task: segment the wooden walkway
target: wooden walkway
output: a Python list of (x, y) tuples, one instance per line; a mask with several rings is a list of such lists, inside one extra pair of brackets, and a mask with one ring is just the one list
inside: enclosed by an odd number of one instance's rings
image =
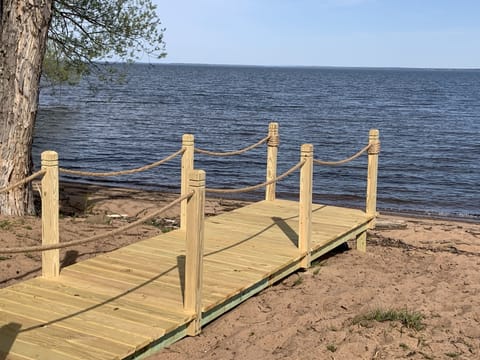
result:
[[(185, 233), (178, 230), (148, 239), (63, 269), (59, 278), (52, 280), (36, 278), (0, 290), (0, 359), (108, 359), (141, 358), (186, 336), (186, 327), (194, 316), (183, 311), (185, 247)], [(202, 326), (268, 286), (297, 270), (305, 254), (300, 254), (297, 247), (298, 233), (298, 203), (292, 201), (263, 201), (217, 216), (205, 219), (205, 235), (202, 313)], [(348, 240), (364, 234), (371, 218), (362, 211), (330, 206), (313, 205), (311, 258), (315, 259)]]

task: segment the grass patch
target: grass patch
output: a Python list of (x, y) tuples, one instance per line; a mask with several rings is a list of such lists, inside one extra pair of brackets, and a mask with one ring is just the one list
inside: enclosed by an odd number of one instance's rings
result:
[(39, 255), (38, 255), (34, 253), (26, 252), (28, 253), (24, 253), (25, 257), (26, 257), (33, 260), (38, 260), (40, 259)]
[(292, 286), (297, 286), (302, 284), (303, 282), (303, 278), (300, 276), (299, 275), (295, 281), (294, 281)]
[(156, 219), (155, 218), (145, 222), (146, 226), (147, 225), (153, 226), (161, 230), (162, 233), (165, 233), (178, 229), (179, 226), (177, 221), (176, 220), (160, 218)]
[(449, 352), (444, 354), (446, 355), (446, 356), (450, 358), (456, 359), (456, 358), (460, 357), (461, 354), (454, 352)]
[(407, 310), (408, 309), (396, 310), (392, 309), (388, 310), (380, 309), (376, 309), (365, 314), (359, 315), (354, 318), (352, 322), (353, 324), (362, 326), (366, 327), (370, 327), (372, 321), (383, 322), (399, 322), (407, 328), (412, 329), (419, 331), (425, 329), (425, 324), (421, 322), (425, 318), (424, 315), (419, 312)]
[(336, 352), (337, 348), (337, 346), (333, 344), (329, 344), (328, 346), (327, 344), (327, 350), (331, 352)]
[(6, 220), (2, 220), (1, 222), (0, 220), (0, 229), (7, 230), (9, 230), (11, 226), (12, 225), (10, 221)]

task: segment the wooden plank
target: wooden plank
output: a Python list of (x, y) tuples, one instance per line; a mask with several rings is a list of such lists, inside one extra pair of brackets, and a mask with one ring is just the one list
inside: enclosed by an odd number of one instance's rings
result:
[(151, 255), (156, 257), (157, 266), (160, 268), (167, 266), (168, 265), (163, 263), (159, 261), (165, 260), (170, 261), (175, 260), (176, 257), (181, 256), (185, 256), (185, 250), (183, 247), (180, 249), (175, 249), (175, 245), (168, 243), (164, 243), (160, 246), (166, 247), (167, 249), (160, 248), (158, 244), (138, 243), (134, 245), (136, 246), (129, 247), (127, 253), (137, 252), (140, 256)]
[[(11, 313), (3, 312), (0, 313), (0, 322), (5, 323), (9, 322), (21, 324), (23, 334), (27, 331), (43, 331), (42, 328), (46, 326), (53, 331), (57, 331), (58, 334), (62, 331), (67, 332), (72, 330), (79, 333), (100, 337), (104, 339), (110, 340), (135, 347), (139, 344), (147, 343), (152, 337), (139, 335), (136, 333), (123, 331), (123, 327), (114, 327), (115, 325), (111, 324), (108, 318), (99, 317), (96, 322), (82, 320), (81, 325), (76, 319), (64, 319), (67, 321), (62, 321), (48, 320), (49, 318), (42, 317), (47, 320), (43, 321), (23, 316), (31, 312), (19, 314), (11, 310)], [(57, 319), (62, 317), (62, 314), (55, 314)], [(33, 316), (38, 317), (35, 313)]]
[[(88, 341), (92, 335), (95, 336), (97, 342), (104, 348), (111, 348), (113, 347), (129, 349), (134, 344), (128, 345), (129, 340), (127, 336), (120, 337), (115, 335), (116, 339), (100, 337), (95, 334), (91, 334), (92, 322), (86, 321), (80, 321), (80, 318), (83, 313), (76, 311), (64, 304), (55, 303), (55, 307), (50, 307), (47, 312), (43, 310), (41, 314), (37, 314), (39, 306), (44, 306), (49, 303), (37, 297), (12, 292), (7, 294), (3, 293), (0, 302), (0, 307), (3, 312), (25, 317), (38, 321), (47, 323), (40, 324), (36, 327), (22, 330), (21, 336), (27, 336), (29, 332), (45, 327), (42, 333), (49, 333), (51, 327), (54, 332), (56, 328), (49, 325), (68, 324), (71, 320), (74, 322), (73, 327), (67, 327), (71, 331), (64, 330), (66, 334), (70, 334), (74, 338), (84, 338)], [(85, 334), (90, 335), (85, 338)]]
[(146, 263), (142, 261), (136, 261), (130, 258), (130, 262), (117, 258), (111, 256), (105, 257), (98, 258), (93, 258), (86, 262), (81, 263), (88, 265), (97, 264), (100, 266), (104, 266), (109, 268), (121, 274), (126, 274), (141, 279), (146, 280), (159, 277), (161, 278), (162, 271), (155, 267), (150, 263)]
[[(98, 343), (92, 338), (87, 338), (84, 336), (76, 339), (79, 333), (66, 330), (65, 328), (53, 329), (52, 327), (47, 329), (35, 330), (28, 333), (23, 333), (18, 336), (10, 351), (16, 353), (21, 356), (23, 348), (18, 349), (15, 345), (16, 342), (22, 342), (34, 345), (57, 350), (72, 357), (79, 359), (92, 360), (103, 359), (107, 360), (117, 357), (119, 354), (108, 350), (110, 348), (101, 348), (102, 345)], [(22, 354), (26, 356), (29, 354)]]
[[(159, 255), (153, 254), (150, 252), (142, 252), (131, 249), (129, 247), (125, 247), (123, 252), (113, 252), (105, 254), (104, 258), (109, 259), (113, 261), (118, 261), (119, 264), (123, 264), (125, 266), (129, 266), (134, 267), (140, 269), (148, 269), (153, 272), (158, 273), (164, 271), (164, 268), (169, 268), (173, 265), (177, 263), (177, 258), (167, 255), (169, 254)], [(164, 263), (168, 261), (168, 264)]]
[(0, 359), (13, 360), (29, 360), (32, 358), (28, 358), (20, 355), (9, 353), (8, 354), (0, 352)]
[[(90, 349), (99, 354), (98, 358), (111, 358), (120, 351), (131, 353), (136, 347), (131, 345), (126, 345), (120, 341), (115, 341), (102, 338), (95, 335), (82, 332), (82, 323), (78, 321), (70, 328), (63, 326), (56, 326), (56, 324), (43, 325), (42, 323), (38, 324), (38, 318), (45, 315), (34, 314), (38, 312), (38, 308), (22, 304), (17, 308), (11, 305), (15, 300), (0, 299), (0, 306), (2, 306), (2, 318), (7, 317), (23, 325), (22, 328), (15, 341), (21, 340), (36, 345), (47, 345), (47, 347), (58, 349), (67, 354), (74, 354), (78, 358), (93, 358), (88, 355)], [(13, 308), (22, 310), (24, 316), (18, 314)], [(8, 317), (4, 314), (10, 314)], [(31, 319), (36, 316), (37, 319)]]
[[(216, 254), (207, 258), (208, 263), (213, 265), (217, 264), (218, 267), (228, 266), (235, 271), (236, 270), (252, 269), (254, 271), (260, 274), (267, 273), (276, 267), (284, 263), (284, 261), (273, 261), (268, 263), (264, 261), (264, 258), (259, 257), (251, 258), (239, 257), (235, 256), (235, 253), (230, 253), (226, 254)], [(259, 259), (256, 263), (253, 259)]]
[[(34, 284), (28, 284), (40, 295), (53, 302), (57, 302), (75, 305), (79, 307), (84, 307), (86, 311), (81, 315), (84, 316), (94, 312), (94, 316), (89, 318), (97, 319), (103, 324), (123, 332), (127, 332), (129, 337), (135, 337), (130, 334), (148, 334), (152, 332), (158, 333), (158, 328), (163, 329), (170, 329), (172, 325), (190, 320), (186, 315), (182, 316), (171, 312), (162, 307), (163, 311), (162, 315), (163, 321), (157, 321), (155, 327), (147, 326), (143, 319), (146, 312), (149, 319), (150, 307), (143, 302), (137, 301), (138, 302), (130, 301), (122, 297), (118, 298), (114, 298), (100, 294), (96, 292), (64, 285), (45, 282), (39, 286)], [(135, 319), (131, 321), (122, 316), (123, 312), (131, 314), (127, 317)], [(126, 323), (128, 330), (122, 326), (122, 322)]]
[[(138, 313), (164, 321), (166, 326), (179, 322), (184, 321), (184, 318), (178, 316), (166, 311), (159, 303), (157, 308), (143, 303), (142, 304), (123, 301), (111, 301), (100, 298), (93, 300), (90, 293), (86, 293), (76, 288), (74, 297), (64, 292), (53, 291), (49, 289), (45, 289), (26, 284), (26, 286), (16, 290), (20, 293), (31, 295), (53, 304), (65, 305), (80, 308), (84, 312), (93, 310), (97, 310), (103, 314), (108, 314), (105, 316), (98, 315), (102, 318), (102, 322), (108, 323), (112, 321), (111, 317), (116, 317), (114, 313), (120, 309), (136, 314)], [(130, 341), (123, 337), (136, 338), (136, 333), (130, 333), (123, 335), (121, 330), (117, 330), (117, 328), (112, 328), (116, 331), (120, 331), (121, 338), (117, 340), (128, 343)], [(109, 325), (103, 330), (106, 334), (112, 329)], [(112, 339), (116, 339), (118, 334), (114, 333)]]
[(280, 263), (291, 258), (291, 257), (296, 255), (296, 247), (292, 244), (285, 246), (278, 245), (274, 242), (271, 242), (266, 239), (260, 239), (257, 243), (249, 242), (240, 242), (232, 244), (219, 244), (214, 248), (209, 247), (205, 257), (222, 256), (239, 256), (245, 259), (250, 259), (254, 262), (256, 261), (267, 264), (272, 263)]
[[(165, 295), (165, 299), (170, 299), (175, 305), (179, 301), (181, 294), (179, 287), (178, 275), (174, 274), (162, 276), (162, 280), (148, 281), (143, 281), (139, 283), (118, 281), (113, 279), (109, 280), (110, 273), (104, 271), (102, 274), (98, 274), (90, 275), (89, 271), (95, 268), (91, 267), (78, 268), (70, 271), (62, 277), (62, 282), (67, 285), (74, 287), (79, 287), (86, 290), (95, 291), (100, 294), (109, 296), (113, 298), (112, 300), (123, 299), (130, 299), (134, 301), (149, 303), (150, 298), (158, 299), (158, 297)], [(85, 279), (85, 275), (89, 275), (89, 278)], [(156, 302), (151, 303), (154, 306)]]
[[(138, 303), (137, 307), (117, 304), (114, 306), (103, 306), (105, 303), (96, 303), (90, 306), (85, 306), (85, 304), (80, 302), (74, 303), (72, 299), (71, 302), (67, 304), (62, 304), (58, 303), (55, 309), (55, 314), (61, 313), (64, 316), (71, 316), (73, 315), (82, 317), (89, 316), (89, 319), (95, 319), (95, 315), (103, 318), (107, 316), (104, 321), (108, 321), (110, 317), (113, 317), (125, 320), (130, 320), (134, 323), (140, 323), (155, 328), (165, 329), (165, 327), (174, 325), (176, 321), (182, 319), (179, 314), (171, 312), (172, 320), (159, 316), (155, 316), (140, 306), (141, 302)], [(37, 303), (40, 305), (42, 303), (40, 297), (34, 297), (31, 299), (26, 299), (33, 303)], [(54, 320), (58, 318), (58, 316), (54, 316), (49, 320)]]
[(47, 346), (40, 346), (35, 344), (31, 344), (17, 339), (13, 345), (10, 351), (14, 356), (20, 356), (28, 359), (51, 360), (63, 360), (78, 359), (82, 360), (82, 358), (77, 357), (51, 348)]
[[(148, 302), (150, 298), (157, 295), (158, 301), (163, 303), (168, 309), (179, 314), (182, 308), (182, 295), (178, 287), (175, 292), (169, 291), (173, 289), (161, 284), (156, 285), (151, 283), (145, 286), (145, 284), (121, 281), (110, 279), (107, 272), (93, 274), (86, 271), (72, 271), (64, 275), (64, 282), (72, 285), (79, 282), (83, 285), (88, 285), (88, 289), (94, 290), (102, 294), (111, 294), (114, 296), (122, 296), (124, 294), (136, 299), (140, 304), (143, 300)], [(88, 275), (88, 281), (84, 278)], [(141, 291), (137, 290), (141, 287)]]
[[(87, 338), (83, 336), (79, 338), (75, 338), (76, 335), (71, 335), (72, 333), (63, 329), (55, 336), (52, 336), (51, 328), (46, 330), (21, 335), (17, 340), (17, 341), (39, 346), (43, 348), (54, 349), (69, 357), (80, 359), (90, 360), (103, 359), (107, 360), (120, 356), (119, 352), (114, 352), (104, 351), (108, 348), (102, 348), (103, 345), (93, 338)], [(20, 352), (14, 345), (11, 351), (20, 355), (22, 355), (23, 349), (22, 345)], [(123, 352), (123, 354), (128, 354), (133, 352), (135, 348), (131, 348), (128, 352)], [(44, 356), (43, 350), (40, 356)]]
[[(174, 279), (174, 281), (166, 282), (166, 277), (162, 277), (155, 281), (156, 284), (161, 283), (159, 284), (165, 285), (171, 288), (171, 291), (175, 291), (179, 288), (180, 284), (180, 280), (177, 278)], [(217, 287), (222, 284), (229, 285), (231, 284), (231, 282), (227, 283), (228, 282), (220, 282), (222, 283), (210, 281), (210, 283), (208, 282), (203, 285), (217, 285)], [(155, 274), (142, 269), (142, 273), (146, 276), (154, 276)], [(159, 306), (163, 306), (162, 302), (158, 302), (158, 298), (156, 298), (157, 300), (157, 305)], [(211, 296), (207, 293), (206, 296), (208, 298)], [(117, 265), (114, 260), (113, 265)], [(121, 265), (119, 265), (119, 269), (122, 269)], [(219, 300), (215, 297), (216, 298), (211, 300)], [(89, 261), (90, 265), (93, 262)], [(134, 264), (138, 267), (139, 264)], [(234, 260), (238, 261), (238, 258)]]
[[(104, 258), (99, 259), (92, 259), (92, 261), (84, 262), (78, 264), (74, 267), (70, 268), (69, 271), (86, 272), (92, 272), (98, 275), (105, 274), (106, 277), (111, 276), (116, 280), (125, 282), (136, 285), (144, 283), (156, 283), (156, 281), (166, 275), (162, 275), (162, 273), (156, 273), (150, 272), (150, 273), (122, 266), (111, 262)], [(178, 280), (175, 283), (180, 283), (180, 275), (177, 266), (168, 272), (174, 275), (170, 278)]]

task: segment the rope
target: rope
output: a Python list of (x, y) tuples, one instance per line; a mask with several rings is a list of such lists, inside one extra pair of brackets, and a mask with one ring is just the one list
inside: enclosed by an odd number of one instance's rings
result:
[(221, 193), (226, 194), (246, 192), (252, 191), (263, 187), (279, 181), (283, 179), (300, 168), (305, 164), (305, 160), (298, 163), (290, 169), (284, 173), (274, 179), (264, 182), (260, 184), (242, 188), (236, 189), (222, 189), (206, 188), (206, 192), (217, 193)]
[(98, 240), (106, 237), (113, 236), (137, 226), (150, 219), (151, 219), (186, 199), (190, 198), (194, 194), (191, 192), (178, 198), (167, 205), (156, 211), (127, 225), (121, 227), (106, 233), (93, 236), (88, 238), (55, 244), (24, 247), (6, 248), (0, 248), (0, 253), (9, 254), (32, 252), (60, 249), (72, 246), (79, 245)]
[(274, 135), (270, 135), (268, 139), (268, 146), (273, 147), (277, 147), (279, 146), (280, 138), (278, 134)]
[(324, 161), (315, 159), (313, 160), (314, 164), (319, 165), (335, 166), (344, 164), (349, 162), (357, 158), (363, 154), (365, 152), (370, 149), (373, 144), (369, 144), (362, 149), (358, 152), (350, 157), (342, 160), (336, 161)]
[(116, 176), (121, 175), (132, 174), (148, 170), (163, 164), (171, 160), (185, 151), (182, 147), (181, 149), (174, 153), (161, 160), (141, 167), (127, 170), (107, 172), (92, 172), (73, 170), (68, 169), (64, 168), (59, 168), (59, 172), (66, 174), (74, 175), (87, 176), (101, 177)]
[(38, 177), (44, 175), (46, 172), (46, 170), (41, 170), (22, 180), (7, 187), (0, 189), (0, 193), (5, 193), (10, 191), (33, 180)]
[(379, 141), (375, 143), (371, 143), (369, 148), (368, 150), (368, 154), (371, 155), (375, 155), (380, 153), (380, 141)]
[(236, 155), (240, 155), (261, 145), (269, 140), (270, 136), (267, 136), (256, 143), (245, 148), (239, 150), (227, 152), (215, 152), (197, 148), (194, 149), (197, 153), (209, 155), (222, 157)]

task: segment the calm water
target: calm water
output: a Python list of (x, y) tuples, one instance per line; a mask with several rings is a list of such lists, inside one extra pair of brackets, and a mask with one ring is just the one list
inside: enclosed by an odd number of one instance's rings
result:
[[(125, 84), (96, 84), (96, 93), (91, 90), (92, 79), (76, 86), (42, 90), (34, 144), (34, 155), (37, 165), (41, 150), (52, 149), (60, 152), (61, 166), (94, 171), (116, 170), (134, 167), (155, 161), (179, 149), (183, 132), (195, 134), (197, 146), (208, 149), (229, 150), (241, 148), (266, 136), (269, 121), (277, 121), (280, 125), (279, 174), (298, 162), (300, 145), (304, 143), (314, 143), (316, 159), (335, 160), (351, 155), (367, 143), (369, 128), (380, 129), (382, 145), (379, 168), (378, 205), (380, 209), (480, 219), (480, 70), (439, 70), (292, 68), (246, 67), (175, 65), (134, 65), (129, 68)], [(315, 201), (363, 207), (365, 191), (366, 160), (365, 156), (344, 167), (315, 167)], [(265, 174), (265, 146), (246, 155), (230, 158), (215, 158), (197, 155), (196, 167), (207, 170), (207, 187), (237, 187), (263, 182)], [(160, 189), (176, 189), (179, 185), (179, 159), (146, 173), (109, 179), (107, 184)], [(298, 191), (298, 175), (279, 183), (278, 190), (282, 197), (294, 198)], [(261, 198), (259, 192), (247, 196)]]

